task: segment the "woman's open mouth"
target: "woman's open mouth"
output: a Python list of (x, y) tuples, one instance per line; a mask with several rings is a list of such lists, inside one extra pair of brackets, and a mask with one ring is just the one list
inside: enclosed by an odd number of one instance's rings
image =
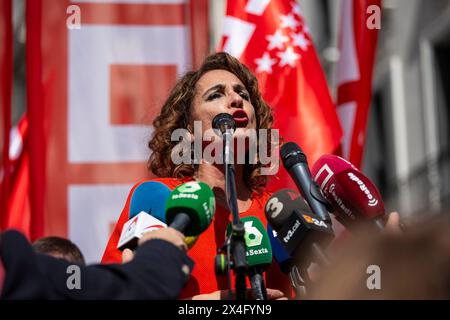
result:
[(246, 112), (243, 110), (236, 110), (232, 115), (233, 118), (236, 124), (236, 128), (244, 128), (248, 125), (249, 121), (249, 119)]

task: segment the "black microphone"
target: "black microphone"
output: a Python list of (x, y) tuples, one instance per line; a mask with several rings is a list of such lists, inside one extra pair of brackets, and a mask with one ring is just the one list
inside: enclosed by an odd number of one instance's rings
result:
[(227, 130), (231, 130), (234, 131), (236, 127), (235, 121), (231, 115), (227, 113), (221, 113), (216, 115), (213, 119), (212, 124), (213, 129), (219, 130), (223, 135)]
[(327, 209), (328, 202), (323, 196), (318, 185), (312, 178), (308, 165), (306, 156), (297, 144), (292, 142), (288, 142), (283, 145), (280, 150), (280, 153), (284, 166), (297, 186), (300, 192), (312, 210), (314, 214), (318, 215), (322, 220), (331, 226), (331, 219)]
[(283, 189), (273, 194), (266, 203), (265, 210), (265, 214), (269, 223), (277, 233), (277, 237), (290, 256), (294, 257), (294, 261), (303, 268), (307, 266), (314, 260), (323, 265), (329, 265), (328, 258), (322, 249), (327, 247), (334, 237), (334, 233), (330, 225), (318, 216), (311, 212), (305, 205), (303, 200), (299, 194), (293, 190), (287, 189)]

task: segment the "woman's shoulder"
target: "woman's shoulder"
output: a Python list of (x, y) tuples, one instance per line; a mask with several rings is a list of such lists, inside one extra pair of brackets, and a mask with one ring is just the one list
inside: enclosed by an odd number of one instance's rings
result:
[(255, 200), (263, 202), (265, 206), (265, 204), (270, 197), (272, 196), (273, 192), (272, 192), (268, 190), (264, 189), (262, 190), (253, 192), (252, 197)]
[(185, 178), (174, 178), (168, 177), (164, 178), (157, 177), (153, 178), (147, 178), (140, 180), (134, 184), (133, 188), (131, 189), (133, 190), (142, 185), (147, 185), (151, 184), (156, 186), (159, 184), (163, 185), (167, 187), (172, 190), (182, 184), (189, 181), (192, 181), (192, 178), (189, 177)]

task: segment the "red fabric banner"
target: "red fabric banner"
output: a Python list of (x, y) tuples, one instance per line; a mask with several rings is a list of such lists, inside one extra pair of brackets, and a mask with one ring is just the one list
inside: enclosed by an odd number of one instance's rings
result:
[(147, 146), (152, 130), (150, 125), (178, 76), (203, 60), (206, 54), (208, 37), (207, 28), (207, 1), (180, 0), (103, 2), (72, 2), (68, 0), (28, 0), (27, 5), (27, 67), (30, 168), (30, 202), (32, 213), (33, 235), (57, 235), (68, 237), (80, 247), (88, 262), (99, 261), (108, 238), (125, 202), (130, 189), (135, 182), (147, 177), (146, 161), (149, 155)]

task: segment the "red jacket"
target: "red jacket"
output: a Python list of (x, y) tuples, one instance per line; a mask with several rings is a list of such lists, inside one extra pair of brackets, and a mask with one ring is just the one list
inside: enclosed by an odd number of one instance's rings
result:
[[(231, 216), (226, 208), (217, 205), (216, 212), (214, 216), (213, 221), (207, 230), (201, 234), (197, 241), (187, 254), (195, 261), (195, 266), (190, 279), (181, 294), (180, 298), (187, 298), (199, 294), (210, 293), (222, 289), (228, 289), (227, 277), (216, 277), (214, 270), (214, 259), (218, 249), (224, 244), (226, 227), (231, 221)], [(143, 180), (134, 186), (128, 196), (127, 201), (107, 245), (102, 259), (102, 263), (117, 263), (121, 261), (121, 251), (117, 250), (117, 245), (123, 225), (129, 218), (129, 210), (131, 195), (134, 190)], [(288, 277), (282, 274), (275, 262), (269, 268), (266, 273), (266, 287), (269, 288), (283, 290), (286, 295), (290, 293)], [(254, 193), (252, 196), (252, 203), (250, 207), (247, 211), (240, 213), (240, 217), (252, 216), (256, 216), (262, 221), (264, 225), (267, 225), (267, 220), (264, 214), (264, 207), (267, 200), (271, 195), (267, 192), (260, 194)], [(192, 180), (191, 178), (183, 179), (167, 178), (151, 179), (163, 183), (172, 190), (179, 185)], [(250, 287), (249, 282), (246, 286)]]

